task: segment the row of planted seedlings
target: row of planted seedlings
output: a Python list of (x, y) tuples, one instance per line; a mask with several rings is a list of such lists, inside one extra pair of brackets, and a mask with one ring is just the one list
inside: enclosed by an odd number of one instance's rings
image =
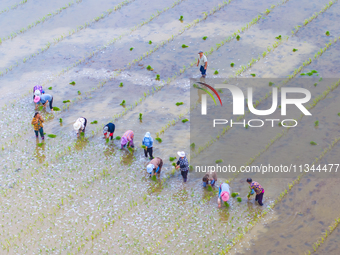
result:
[(54, 11), (48, 13), (38, 19), (25, 27), (21, 28), (21, 29), (16, 31), (12, 31), (11, 34), (8, 35), (1, 38), (0, 39), (0, 44), (3, 42), (14, 39), (16, 37), (21, 34), (25, 33), (34, 27), (45, 22), (53, 17), (54, 17), (61, 13), (65, 10), (77, 4), (82, 2), (82, 0), (77, 0), (75, 1), (71, 1), (68, 3), (59, 8)]
[[(9, 118), (6, 118), (6, 126), (12, 127), (11, 123), (15, 121), (15, 117), (19, 111), (24, 109), (30, 107), (31, 103), (31, 96), (32, 91), (30, 91), (29, 96), (25, 94), (24, 101), (21, 106), (17, 101), (15, 105), (13, 103), (11, 108), (6, 108), (1, 109), (4, 115), (6, 111), (6, 116), (9, 116)], [(120, 73), (132, 65), (128, 65), (128, 67), (122, 69), (112, 77), (106, 78), (100, 82), (99, 82), (97, 86), (86, 92), (78, 91), (82, 94), (71, 100), (65, 100), (66, 104), (62, 108), (62, 110), (68, 109), (71, 104), (80, 100), (83, 98), (83, 95), (88, 95), (89, 93), (101, 88), (109, 81), (120, 75)], [(133, 61), (135, 64), (148, 56), (152, 53), (156, 51), (161, 47), (165, 45), (165, 43), (173, 40), (173, 36), (166, 41), (164, 41), (153, 48), (153, 50), (142, 55), (138, 58)], [(200, 21), (205, 19), (208, 16), (204, 16), (201, 20), (196, 20), (188, 25), (187, 27), (180, 31), (177, 35), (179, 35)], [(29, 119), (32, 117), (27, 113), (27, 128), (23, 128), (26, 133), (29, 129), (30, 123)], [(215, 7), (208, 15), (211, 15), (217, 11)], [(13, 133), (17, 132), (17, 129), (13, 125)], [(9, 114), (8, 110), (14, 110), (13, 114)], [(7, 138), (9, 134), (6, 133), (2, 136)], [(166, 82), (170, 83), (171, 79)], [(53, 87), (49, 87), (53, 91)], [(19, 109), (16, 107), (19, 106)], [(12, 117), (10, 117), (13, 116), (13, 120)]]
[(15, 9), (20, 6), (25, 4), (25, 2), (26, 4), (28, 0), (23, 0), (21, 1), (11, 5), (10, 7), (7, 7), (1, 10), (0, 13), (1, 14), (6, 13), (4, 12), (9, 12), (11, 10)]
[[(262, 59), (266, 60), (269, 53), (274, 51), (278, 47), (287, 41), (280, 38), (281, 39), (276, 39), (272, 46), (273, 47), (268, 47), (266, 51), (265, 51), (255, 59), (253, 58), (249, 61), (247, 65), (241, 65), (240, 68), (235, 71), (233, 75), (230, 76), (231, 79), (241, 76), (256, 63)], [(326, 43), (326, 47), (322, 47), (318, 52), (314, 54), (314, 58), (310, 60), (310, 58), (303, 62), (301, 66), (297, 67), (291, 75), (289, 75), (287, 79), (281, 84), (277, 84), (269, 83), (269, 87), (273, 86), (280, 88), (291, 79), (298, 75), (301, 70), (306, 66), (311, 63), (311, 61), (315, 60), (334, 43), (338, 40), (335, 37), (334, 42)], [(303, 26), (298, 24), (292, 32), (294, 36), (300, 29), (308, 24), (317, 17), (324, 12), (333, 5), (333, 2), (330, 2), (324, 6), (321, 10), (305, 20)], [(255, 108), (264, 100), (271, 96), (272, 91), (270, 89), (266, 95), (255, 102), (254, 107)], [(205, 146), (208, 146), (213, 143), (213, 140), (205, 142)], [(212, 48), (211, 53), (220, 48), (217, 45), (216, 49)], [(176, 122), (181, 120), (181, 118), (177, 118)], [(198, 148), (198, 152), (203, 149), (204, 148)], [(192, 61), (191, 66), (192, 66), (196, 63)], [(220, 88), (219, 93), (224, 93)], [(226, 128), (223, 133), (224, 133), (230, 128)], [(236, 64), (231, 63), (232, 68)], [(237, 121), (242, 120), (241, 116)], [(314, 26), (309, 29), (314, 30)], [(222, 134), (216, 134), (218, 137)], [(287, 40), (291, 37), (286, 37)], [(230, 81), (229, 78), (226, 82)], [(208, 137), (202, 138), (207, 139)], [(185, 71), (181, 71), (181, 73)], [(249, 113), (249, 111), (246, 112)]]

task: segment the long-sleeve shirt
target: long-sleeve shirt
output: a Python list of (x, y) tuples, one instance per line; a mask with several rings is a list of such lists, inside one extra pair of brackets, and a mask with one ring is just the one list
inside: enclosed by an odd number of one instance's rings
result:
[(131, 130), (126, 131), (123, 135), (123, 138), (124, 136), (127, 140), (128, 141), (132, 141), (134, 137), (134, 132)]
[(252, 182), (250, 186), (256, 193), (257, 194), (263, 193), (264, 191), (263, 187), (257, 182)]
[(209, 176), (208, 177), (209, 179), (207, 183), (203, 182), (203, 186), (206, 187), (206, 185), (210, 183), (212, 185), (214, 185), (215, 184), (217, 180), (217, 176), (216, 172), (212, 172), (212, 171), (208, 173)]
[(151, 164), (152, 164), (156, 170), (162, 163), (162, 159), (158, 157), (157, 157), (153, 159), (148, 163)]
[(151, 137), (144, 137), (142, 143), (144, 145), (149, 148), (153, 147), (153, 138)]
[(225, 191), (229, 193), (230, 196), (230, 189), (229, 184), (225, 183), (222, 183), (219, 188), (219, 191), (218, 198), (221, 199), (221, 195), (223, 191), (224, 192)]
[(48, 94), (43, 94), (40, 96), (40, 100), (37, 104), (41, 103), (44, 104), (45, 104), (47, 100), (50, 102), (51, 102), (52, 98), (52, 96)]
[(110, 133), (114, 133), (115, 129), (115, 125), (113, 123), (109, 123), (106, 125), (108, 128), (108, 132)]
[(183, 171), (188, 171), (189, 169), (189, 163), (186, 157), (182, 157), (184, 158), (179, 158), (178, 162), (177, 160), (177, 165), (181, 166), (180, 167), (180, 170)]
[(40, 117), (41, 118), (34, 117), (32, 121), (32, 125), (34, 126), (34, 130), (37, 131), (44, 126), (43, 125), (42, 123), (45, 121)]

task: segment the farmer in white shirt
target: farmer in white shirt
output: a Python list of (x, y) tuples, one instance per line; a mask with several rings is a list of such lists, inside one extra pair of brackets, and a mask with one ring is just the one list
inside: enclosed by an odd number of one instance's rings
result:
[(197, 64), (197, 66), (199, 66), (201, 74), (202, 74), (202, 77), (205, 77), (206, 76), (206, 72), (208, 63), (207, 58), (204, 54), (203, 51), (199, 51), (199, 56)]

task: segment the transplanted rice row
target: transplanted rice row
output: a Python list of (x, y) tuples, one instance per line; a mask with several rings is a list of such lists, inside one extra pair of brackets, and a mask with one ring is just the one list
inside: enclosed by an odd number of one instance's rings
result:
[(25, 2), (26, 4), (28, 0), (22, 0), (22, 1), (15, 4), (2, 10), (1, 12), (0, 10), (0, 14), (7, 12), (9, 12), (11, 10), (15, 9), (20, 6), (25, 4)]

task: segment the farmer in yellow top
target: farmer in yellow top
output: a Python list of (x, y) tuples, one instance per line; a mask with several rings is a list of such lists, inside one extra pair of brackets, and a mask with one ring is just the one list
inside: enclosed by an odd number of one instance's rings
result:
[(42, 124), (44, 121), (41, 116), (37, 111), (34, 116), (32, 122), (33, 127), (34, 125), (34, 130), (37, 140), (38, 138), (39, 132), (42, 139), (43, 141), (44, 139), (43, 124)]

